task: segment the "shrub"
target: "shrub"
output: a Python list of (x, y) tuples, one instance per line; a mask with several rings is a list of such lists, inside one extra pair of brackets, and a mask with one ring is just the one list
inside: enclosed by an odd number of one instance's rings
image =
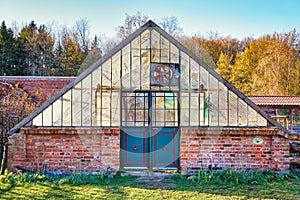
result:
[(108, 184), (111, 179), (111, 175), (107, 174), (103, 172), (99, 174), (95, 175), (87, 174), (82, 174), (70, 175), (66, 176), (66, 175), (44, 174), (31, 173), (27, 172), (28, 173), (16, 174), (10, 174), (4, 178), (1, 179), (2, 182), (6, 182), (13, 183), (17, 182), (22, 183), (28, 182), (31, 183), (40, 183), (45, 182), (57, 184), (66, 184), (77, 185), (98, 184)]
[(198, 170), (197, 181), (200, 182), (211, 182), (219, 184), (223, 183), (240, 184), (254, 184), (267, 182), (282, 181), (289, 181), (297, 179), (299, 179), (300, 178), (295, 175), (290, 173), (278, 173), (273, 171), (267, 170), (252, 171), (242, 172), (236, 172), (232, 170), (218, 171), (208, 171), (204, 169), (200, 169)]

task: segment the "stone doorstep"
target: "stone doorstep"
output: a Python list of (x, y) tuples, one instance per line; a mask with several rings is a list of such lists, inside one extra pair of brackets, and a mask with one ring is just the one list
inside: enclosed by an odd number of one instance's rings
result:
[(136, 171), (128, 171), (124, 173), (121, 173), (121, 176), (130, 176), (128, 175), (132, 176), (145, 177), (163, 177), (163, 178), (165, 177), (174, 175), (175, 173), (158, 172), (152, 172)]
[(162, 181), (167, 177), (174, 175), (174, 173), (156, 172), (142, 172), (134, 171), (130, 171), (128, 172), (122, 173), (121, 176), (127, 176), (129, 175), (138, 177), (137, 180), (138, 182), (149, 183), (147, 184), (154, 183), (158, 183)]

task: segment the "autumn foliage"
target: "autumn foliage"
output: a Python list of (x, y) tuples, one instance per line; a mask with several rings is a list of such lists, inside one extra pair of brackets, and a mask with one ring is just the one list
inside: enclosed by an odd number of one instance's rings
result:
[(215, 68), (218, 73), (225, 79), (242, 92), (247, 95), (300, 95), (300, 34), (295, 30), (285, 33), (275, 33), (272, 35), (266, 35), (256, 39), (248, 38), (241, 41), (228, 37), (220, 37), (216, 35), (206, 38), (199, 36), (195, 36), (188, 38), (182, 38), (182, 42), (192, 51), (206, 62), (210, 67)]
[[(8, 139), (8, 131), (16, 125), (20, 121), (27, 116), (37, 108), (40, 104), (38, 100), (38, 96), (32, 96), (26, 91), (19, 87), (19, 84), (11, 84), (7, 82), (0, 82), (0, 131), (1, 135), (0, 142), (0, 159), (2, 156), (2, 152), (5, 147), (3, 146), (7, 145)], [(37, 90), (36, 95), (41, 95), (42, 93)]]

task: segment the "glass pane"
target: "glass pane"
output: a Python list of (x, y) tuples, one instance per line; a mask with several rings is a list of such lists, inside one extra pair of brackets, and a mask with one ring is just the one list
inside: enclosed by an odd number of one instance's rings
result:
[(141, 68), (141, 79), (142, 89), (145, 90), (149, 90), (150, 88), (150, 51), (148, 50), (142, 50), (141, 59), (142, 59), (141, 62), (142, 63)]
[(136, 96), (135, 101), (135, 105), (136, 109), (140, 109), (144, 110), (145, 108), (145, 98), (142, 94), (141, 96)]
[(111, 98), (112, 104), (112, 118), (111, 125), (114, 126), (119, 126), (120, 124), (120, 98), (119, 100), (120, 96), (120, 93), (118, 92), (112, 92), (112, 100)]
[(128, 45), (122, 49), (122, 85), (123, 89), (129, 89), (130, 87), (131, 76), (130, 71), (131, 67), (130, 58), (130, 45)]
[(191, 81), (190, 86), (192, 90), (199, 90), (200, 85), (199, 82), (200, 82), (199, 77), (200, 73), (199, 75), (199, 64), (197, 63), (192, 59), (189, 61), (191, 61), (190, 65), (191, 69), (190, 68), (191, 72)]
[(119, 90), (120, 88), (120, 64), (121, 66), (120, 59), (120, 52), (116, 53), (112, 58), (112, 90)]
[(248, 126), (257, 126), (257, 113), (254, 109), (249, 106), (248, 107)]
[(168, 40), (163, 37), (161, 37), (161, 62), (165, 63), (169, 63), (170, 62), (169, 57), (169, 45), (170, 45)]
[(68, 91), (68, 92), (64, 94), (62, 99), (63, 103), (63, 126), (71, 126), (71, 90)]
[(111, 99), (110, 92), (106, 91), (107, 92), (102, 92), (102, 110), (101, 108), (102, 115), (101, 120), (102, 118), (101, 126), (110, 126), (110, 110), (111, 112), (110, 106), (110, 102), (111, 104), (110, 99)]
[(160, 121), (161, 122), (165, 121), (164, 118), (165, 111), (163, 110), (156, 110), (155, 114), (156, 114), (155, 118), (156, 116), (156, 121)]
[(219, 83), (219, 126), (228, 126), (228, 102), (227, 89), (220, 81)]
[(172, 122), (173, 121), (174, 123), (175, 119), (175, 111), (173, 110), (167, 110), (166, 113), (166, 121), (167, 121), (171, 122), (170, 121)]
[(171, 53), (170, 51), (171, 56), (170, 61), (171, 63), (175, 63), (179, 64), (179, 50), (175, 45), (171, 44), (170, 47), (171, 47), (170, 49)]
[(199, 109), (199, 101), (198, 103), (199, 98), (198, 95), (200, 94), (196, 93), (192, 93), (190, 94), (191, 96), (190, 103), (190, 107), (194, 109)]
[(181, 51), (181, 70), (180, 68), (181, 74), (181, 89), (189, 89), (189, 58), (185, 53)]
[(209, 88), (208, 81), (209, 74), (208, 74), (207, 70), (206, 70), (202, 67), (199, 69), (200, 73), (200, 90), (201, 90), (200, 92), (208, 91), (206, 90)]
[(165, 93), (165, 109), (169, 110), (173, 110), (177, 109), (177, 97), (175, 93)]
[(138, 52), (138, 56), (134, 57), (133, 56), (132, 54), (131, 69), (132, 70), (131, 72), (132, 76), (131, 79), (132, 85), (131, 89), (134, 90), (140, 90), (141, 86), (141, 80), (140, 75), (141, 77), (140, 65), (140, 61), (139, 50)]
[(42, 126), (43, 125), (42, 122), (43, 124), (42, 119), (42, 113), (40, 113), (40, 114), (36, 116), (33, 120), (33, 125), (38, 126)]
[(100, 84), (98, 84), (96, 88), (95, 97), (95, 111), (96, 121), (95, 125), (98, 126), (102, 125), (101, 124), (101, 118), (102, 114), (101, 116), (102, 104), (102, 100), (101, 95)]
[(212, 126), (218, 126), (219, 124), (219, 110), (218, 93), (218, 81), (211, 75), (210, 74), (209, 85), (209, 99), (208, 97), (209, 103), (209, 125)]
[(197, 109), (191, 109), (191, 114), (190, 125), (193, 126), (199, 126), (199, 110)]
[(81, 83), (80, 81), (72, 90), (73, 94), (72, 95), (72, 126), (81, 126), (81, 110), (82, 112), (81, 103)]
[(59, 126), (63, 125), (61, 123), (61, 118), (62, 120), (61, 115), (62, 115), (61, 110), (62, 110), (61, 99), (57, 99), (53, 104), (52, 106), (53, 110), (53, 121), (52, 125), (55, 126)]
[(92, 122), (91, 115), (91, 102), (92, 98), (91, 93), (91, 74), (84, 79), (82, 81), (82, 117), (82, 126), (91, 126), (91, 120)]
[(111, 74), (111, 59), (108, 59), (102, 66), (102, 83), (101, 88), (102, 86), (102, 91), (110, 91), (111, 89), (111, 83), (112, 79)]
[(199, 99), (200, 103), (199, 105), (200, 109), (199, 112), (200, 126), (207, 126), (208, 124), (208, 108), (207, 103), (205, 99), (205, 95), (204, 93), (200, 93)]
[(165, 104), (164, 100), (164, 96), (158, 96), (158, 95), (153, 99), (155, 99), (154, 103), (155, 101), (155, 109), (159, 109), (163, 110), (164, 108), (164, 102)]
[(267, 121), (264, 117), (259, 114), (257, 114), (257, 122), (258, 126), (267, 126)]
[(50, 105), (50, 106), (46, 108), (43, 112), (43, 126), (52, 126), (52, 105)]
[(243, 100), (239, 99), (238, 104), (239, 102), (238, 112), (239, 122), (239, 126), (245, 126), (249, 125), (247, 123), (247, 118), (248, 114), (247, 105)]
[(149, 50), (150, 48), (150, 32), (151, 31), (148, 30), (144, 31), (141, 35), (141, 46), (142, 50)]
[(184, 126), (188, 126), (189, 124), (189, 94), (187, 93), (181, 93), (181, 113), (180, 111), (181, 117), (181, 124)]
[(160, 54), (161, 50), (160, 43), (160, 35), (157, 31), (153, 30), (151, 32), (152, 36), (151, 37), (151, 44), (152, 50), (151, 54), (152, 58), (151, 57), (152, 62), (160, 62)]
[(233, 92), (229, 91), (229, 125), (232, 126), (236, 126), (240, 125), (238, 123), (238, 99), (237, 94), (236, 96)]
[(92, 126), (100, 126), (100, 111), (101, 101), (100, 94), (101, 86), (100, 88), (101, 72), (101, 67), (99, 67), (99, 68), (94, 71), (93, 70), (92, 77), (92, 96), (93, 94), (92, 101)]

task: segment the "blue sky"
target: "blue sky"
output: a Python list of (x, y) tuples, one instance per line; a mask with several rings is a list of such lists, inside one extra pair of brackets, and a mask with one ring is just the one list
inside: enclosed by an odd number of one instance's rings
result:
[(123, 23), (125, 18), (125, 12), (131, 15), (139, 11), (148, 16), (153, 20), (160, 19), (165, 16), (176, 16), (185, 34), (189, 35), (198, 34), (205, 35), (209, 32), (217, 32), (222, 36), (230, 36), (241, 39), (248, 36), (257, 37), (268, 33), (279, 32), (287, 32), (295, 28), (300, 31), (300, 0), (184, 0), (180, 1), (174, 0), (153, 0), (149, 1), (145, 0), (79, 0), (0, 0), (0, 21), (4, 20), (9, 27), (15, 19), (18, 24), (29, 23), (32, 19), (38, 24), (47, 24), (53, 22), (60, 24), (66, 24), (71, 27), (76, 21), (82, 18), (88, 19), (91, 27), (91, 36), (95, 34), (104, 34), (109, 37), (115, 36), (115, 28)]

